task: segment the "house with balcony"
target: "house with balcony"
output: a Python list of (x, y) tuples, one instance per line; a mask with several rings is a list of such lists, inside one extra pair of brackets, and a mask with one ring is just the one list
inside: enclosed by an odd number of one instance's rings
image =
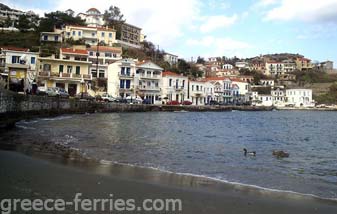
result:
[(225, 77), (207, 77), (206, 80), (208, 84), (212, 84), (213, 86), (213, 100), (219, 102), (219, 103), (223, 103), (224, 99), (224, 83)]
[(49, 42), (62, 43), (63, 41), (63, 36), (61, 32), (60, 32), (54, 31), (56, 32), (41, 32), (40, 35), (40, 41), (44, 43), (45, 42)]
[(204, 87), (205, 89), (205, 86), (206, 80), (190, 80), (189, 83), (189, 85), (187, 99), (191, 101), (192, 103), (192, 105), (197, 105), (195, 106), (201, 105), (205, 105), (205, 101), (206, 97)]
[(89, 72), (92, 76), (93, 80), (92, 83), (93, 89), (97, 92), (106, 92), (108, 75), (108, 66), (111, 64), (115, 63), (117, 61), (122, 60), (122, 49), (121, 47), (99, 46), (91, 46), (87, 48), (89, 60), (92, 64), (90, 65)]
[(268, 61), (270, 62), (266, 62), (265, 68), (265, 72), (264, 74), (268, 76), (278, 76), (284, 74), (285, 70), (284, 72), (284, 63), (282, 62), (276, 62)]
[(68, 92), (71, 97), (82, 92), (86, 92), (91, 81), (93, 77), (89, 73), (89, 67), (91, 64), (88, 59), (88, 51), (86, 50), (70, 48), (61, 48), (59, 57), (53, 55), (50, 57), (38, 57), (39, 64), (38, 81), (38, 85), (46, 88), (53, 87), (58, 87), (63, 88)]
[(286, 105), (292, 105), (295, 107), (314, 107), (315, 105), (315, 103), (313, 99), (312, 98), (312, 89), (287, 89), (285, 95), (286, 93)]
[(285, 92), (284, 87), (276, 87), (272, 89), (271, 92), (272, 97), (273, 101), (273, 105), (278, 107), (282, 107), (285, 106), (286, 99), (286, 95)]
[(23, 92), (27, 90), (31, 90), (33, 82), (36, 80), (37, 73), (36, 68), (37, 70), (37, 59), (39, 53), (35, 52), (31, 52), (29, 49), (12, 47), (0, 47), (0, 72), (1, 78), (5, 80), (9, 85), (9, 89), (19, 92)]
[(171, 101), (177, 101), (181, 103), (187, 99), (188, 89), (188, 77), (169, 71), (166, 71), (162, 73), (162, 85), (161, 90), (162, 88), (161, 95), (162, 99), (166, 102)]
[(164, 61), (167, 62), (172, 66), (177, 64), (178, 62), (178, 56), (173, 54), (168, 53), (164, 53), (163, 58), (164, 56)]
[(67, 25), (64, 30), (64, 34), (65, 40), (70, 39), (76, 41), (80, 40), (84, 41), (85, 44), (90, 45), (97, 45), (100, 41), (100, 43), (104, 42), (103, 43), (108, 46), (112, 46), (116, 41), (116, 31), (113, 29), (106, 27), (97, 27), (77, 26)]
[(147, 102), (152, 104), (161, 103), (161, 94), (162, 74), (163, 68), (150, 61), (142, 61), (144, 62), (139, 62), (136, 64), (135, 83), (136, 90), (141, 98), (144, 100), (147, 100)]
[(311, 62), (311, 60), (303, 57), (298, 57), (295, 62), (296, 64), (296, 69), (302, 71), (306, 71), (311, 70), (314, 66)]
[(296, 69), (296, 63), (292, 60), (287, 59), (289, 60), (285, 60), (283, 61), (284, 67), (284, 73), (291, 73), (295, 71)]
[(136, 89), (135, 83), (136, 63), (137, 61), (133, 59), (123, 59), (108, 65), (107, 88), (107, 90), (108, 94), (114, 97), (126, 98), (129, 97), (137, 97), (138, 93)]

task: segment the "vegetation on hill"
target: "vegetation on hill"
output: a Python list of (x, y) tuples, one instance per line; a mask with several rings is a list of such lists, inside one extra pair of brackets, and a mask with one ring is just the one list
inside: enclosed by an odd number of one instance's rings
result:
[(316, 96), (313, 97), (315, 101), (316, 101), (320, 104), (337, 104), (337, 83), (335, 83), (331, 85), (329, 89), (329, 92), (325, 94)]
[(64, 12), (58, 11), (55, 12), (47, 13), (46, 12), (45, 17), (41, 18), (39, 27), (38, 27), (37, 31), (42, 32), (52, 32), (54, 31), (54, 27), (59, 28), (60, 28), (66, 25), (75, 25), (84, 26), (85, 24), (85, 20), (83, 20), (79, 17), (75, 17)]
[(28, 48), (32, 50), (38, 50), (38, 46), (40, 45), (39, 38), (39, 33), (35, 32), (1, 32), (0, 35), (0, 46), (10, 46), (24, 48)]
[(305, 84), (310, 83), (332, 83), (337, 81), (337, 74), (331, 74), (314, 70), (310, 70), (312, 71), (297, 71), (293, 73), (296, 75), (296, 78), (300, 86), (302, 86)]
[(245, 68), (243, 68), (239, 70), (239, 72), (241, 75), (245, 75), (252, 76), (254, 77), (254, 81), (253, 79), (254, 84), (258, 85), (260, 84), (260, 80), (263, 79), (268, 79), (268, 77), (260, 72), (256, 70), (252, 70)]
[(121, 11), (118, 7), (111, 5), (108, 10), (105, 10), (103, 17), (103, 19), (108, 27), (113, 28), (116, 30), (116, 39), (121, 39), (122, 24), (126, 21), (124, 18), (124, 16)]

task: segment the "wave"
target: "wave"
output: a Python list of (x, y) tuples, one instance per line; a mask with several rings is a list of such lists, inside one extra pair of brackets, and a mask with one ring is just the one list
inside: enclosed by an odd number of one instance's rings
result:
[(125, 163), (121, 163), (117, 161), (110, 161), (101, 159), (99, 163), (103, 165), (116, 165), (130, 167), (157, 171), (163, 173), (172, 174), (180, 176), (185, 176), (203, 179), (225, 184), (230, 186), (236, 189), (245, 189), (245, 190), (249, 189), (265, 195), (272, 194), (279, 194), (285, 197), (295, 199), (314, 199), (328, 201), (337, 202), (337, 198), (322, 197), (317, 195), (313, 194), (302, 193), (290, 190), (286, 190), (270, 188), (249, 184), (231, 181), (220, 178), (211, 177), (206, 175), (202, 175), (190, 173), (178, 172), (174, 172), (160, 167), (144, 166), (135, 164)]

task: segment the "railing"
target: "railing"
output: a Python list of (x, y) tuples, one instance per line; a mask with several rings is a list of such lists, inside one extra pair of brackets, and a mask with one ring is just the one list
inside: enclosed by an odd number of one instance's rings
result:
[(118, 75), (121, 77), (132, 78), (135, 76), (130, 74), (125, 73), (123, 74), (119, 72)]
[(160, 79), (162, 77), (159, 75), (153, 75), (143, 74), (138, 75), (142, 78), (156, 79)]
[(158, 87), (152, 86), (138, 86), (137, 88), (140, 90), (158, 90), (159, 92), (160, 88), (158, 85)]
[(39, 77), (51, 77), (73, 79), (79, 79), (90, 80), (92, 79), (92, 75), (90, 74), (81, 74), (65, 73), (55, 73), (48, 71), (41, 71), (43, 72), (39, 72)]

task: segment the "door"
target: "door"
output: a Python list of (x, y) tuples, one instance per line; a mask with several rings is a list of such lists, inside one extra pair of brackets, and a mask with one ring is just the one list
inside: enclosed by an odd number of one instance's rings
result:
[[(68, 87), (68, 92), (70, 96), (75, 96), (77, 91), (77, 84), (69, 84)], [(80, 93), (82, 92), (81, 90)]]

